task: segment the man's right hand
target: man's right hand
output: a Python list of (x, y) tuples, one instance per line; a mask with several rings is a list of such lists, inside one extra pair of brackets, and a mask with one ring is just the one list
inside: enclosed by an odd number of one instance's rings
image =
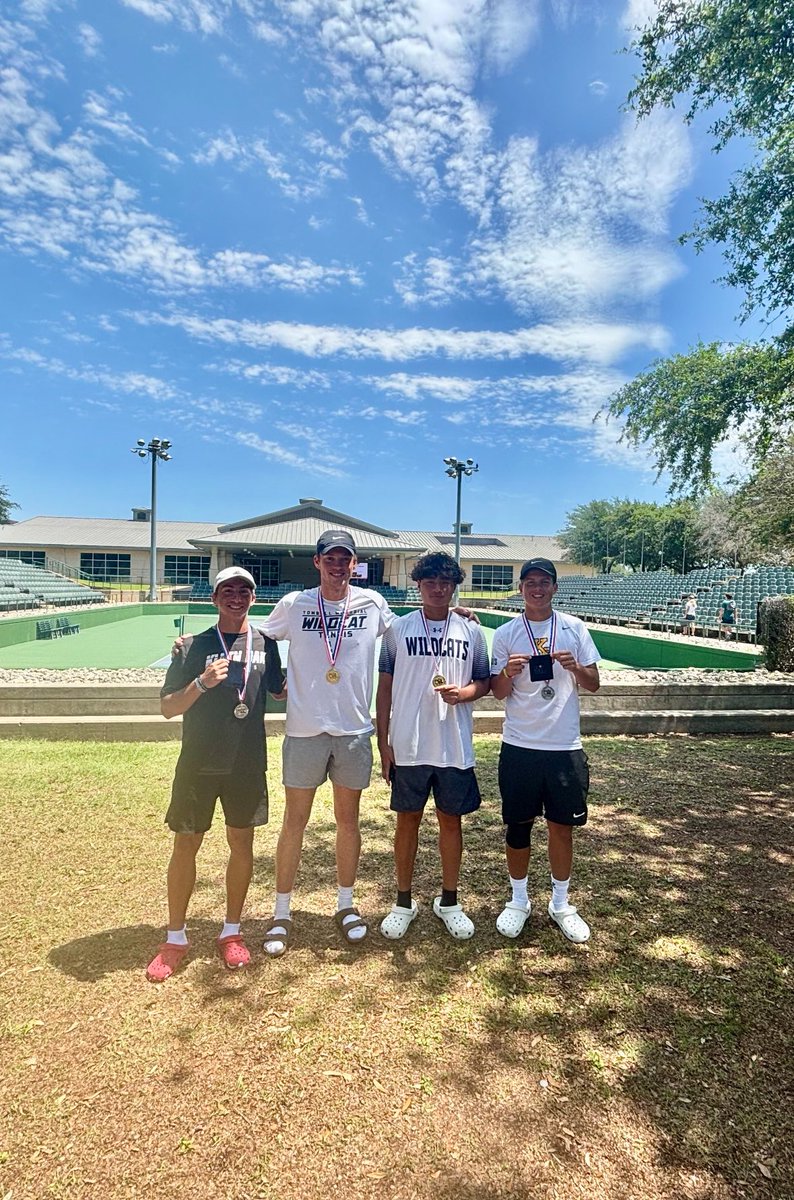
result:
[(229, 665), (228, 660), (224, 657), (220, 657), (208, 665), (200, 676), (202, 683), (209, 689), (216, 687), (226, 679), (229, 669)]
[(172, 659), (177, 657), (183, 647), (185, 640), (184, 636), (178, 636), (172, 644), (171, 653)]

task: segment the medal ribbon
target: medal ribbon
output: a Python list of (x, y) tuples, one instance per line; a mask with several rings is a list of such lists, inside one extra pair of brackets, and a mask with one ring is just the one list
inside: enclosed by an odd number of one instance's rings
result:
[[(250, 672), (252, 653), (252, 626), (249, 624), (246, 635), (246, 654), (243, 673), (243, 685), (241, 690), (238, 689), (239, 702), (244, 704), (248, 676)], [(217, 637), (221, 645), (224, 657), (230, 661), (230, 655), (218, 623), (215, 628)]]
[[(440, 639), (442, 651), (435, 663), (433, 671), (433, 675), (440, 673), (441, 661), (443, 654), (443, 648), (446, 641), (449, 626), (452, 614), (451, 608), (448, 613)], [(432, 651), (432, 640), (428, 623), (423, 611), (420, 607), (419, 612), (424, 627), (429, 649)]]
[(340, 651), (351, 600), (351, 590), (348, 585), (345, 601), (345, 607), (341, 617), (339, 626), (332, 650), (328, 622), (325, 611), (323, 597), (320, 589), (318, 589), (318, 601), (322, 636), (331, 668), (334, 668)]
[[(549, 640), (549, 654), (553, 654), (555, 649), (557, 628), (556, 613), (552, 610)], [(540, 652), (532, 632), (530, 624), (524, 612), (522, 615), (530, 643), (533, 655), (539, 655)]]

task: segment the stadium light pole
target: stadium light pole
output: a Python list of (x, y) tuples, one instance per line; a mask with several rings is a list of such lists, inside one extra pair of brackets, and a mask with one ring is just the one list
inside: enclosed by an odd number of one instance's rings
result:
[(147, 445), (144, 439), (138, 439), (136, 446), (131, 449), (132, 453), (143, 459), (151, 456), (151, 464), (150, 565), (149, 602), (156, 602), (157, 598), (156, 567), (157, 543), (156, 536), (156, 500), (157, 466), (158, 460), (171, 461), (171, 456), (168, 452), (171, 447), (171, 441), (164, 439), (152, 438)]
[(641, 545), (640, 568), (640, 573), (642, 573), (644, 568), (644, 555), (645, 535), (646, 531), (643, 529), (641, 532)]
[[(457, 493), (455, 531), (455, 560), (460, 566), (461, 524), (461, 499), (462, 479), (463, 475), (470, 476), (479, 470), (478, 466), (473, 459), (459, 460), (453, 456), (443, 459), (446, 469), (446, 475), (457, 480)], [(457, 604), (459, 588), (456, 586), (453, 599), (453, 603)]]

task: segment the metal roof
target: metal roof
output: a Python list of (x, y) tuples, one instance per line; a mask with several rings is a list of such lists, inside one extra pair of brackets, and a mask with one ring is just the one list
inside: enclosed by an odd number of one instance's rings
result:
[[(321, 518), (311, 516), (274, 524), (238, 527), (233, 529), (227, 526), (224, 532), (214, 531), (206, 536), (192, 539), (194, 546), (204, 545), (252, 550), (263, 549), (276, 552), (294, 550), (313, 552), (320, 535), (330, 527), (325, 515)], [(360, 525), (338, 522), (333, 527), (345, 530), (350, 533), (360, 554), (407, 553), (420, 553), (423, 545), (397, 534), (383, 534), (374, 532)]]
[[(556, 538), (549, 536), (480, 533), (462, 536), (460, 554), (461, 561), (494, 562), (522, 562), (533, 557), (545, 557), (556, 562), (564, 561), (568, 554)], [(444, 551), (454, 555), (455, 543), (454, 533), (443, 531), (432, 532), (410, 531), (399, 531), (400, 539), (422, 547), (422, 551)]]
[[(69, 547), (116, 551), (149, 548), (152, 528), (149, 522), (120, 519), (37, 516), (11, 524), (0, 525), (0, 548), (29, 547)], [(218, 530), (218, 523), (169, 521), (157, 520), (157, 548), (162, 551), (188, 552), (195, 551), (193, 539), (207, 537)]]
[[(298, 506), (283, 513), (295, 513), (294, 519), (256, 524), (246, 521), (234, 525), (202, 522), (157, 521), (157, 546), (161, 552), (207, 552), (213, 547), (275, 553), (312, 553), (320, 534), (329, 527), (345, 529), (351, 534), (361, 556), (367, 556), (393, 553), (413, 556), (430, 551), (454, 552), (454, 534), (448, 531), (388, 531), (347, 518), (343, 521), (328, 519), (339, 516), (331, 509)], [(0, 548), (29, 547), (53, 548), (66, 547), (114, 551), (124, 551), (149, 548), (151, 529), (149, 522), (124, 519), (37, 516), (0, 526)], [(555, 537), (529, 535), (477, 533), (462, 537), (461, 561), (518, 562), (538, 555), (558, 562), (566, 560), (566, 553)]]

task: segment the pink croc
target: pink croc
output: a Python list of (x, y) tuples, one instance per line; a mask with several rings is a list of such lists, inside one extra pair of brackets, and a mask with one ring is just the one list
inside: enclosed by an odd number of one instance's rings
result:
[(241, 935), (237, 934), (217, 939), (218, 951), (222, 958), (227, 969), (233, 970), (242, 968), (250, 964), (250, 953)]
[(188, 950), (188, 946), (169, 943), (164, 943), (159, 948), (157, 954), (147, 967), (146, 976), (150, 982), (160, 983), (170, 978), (179, 966)]

